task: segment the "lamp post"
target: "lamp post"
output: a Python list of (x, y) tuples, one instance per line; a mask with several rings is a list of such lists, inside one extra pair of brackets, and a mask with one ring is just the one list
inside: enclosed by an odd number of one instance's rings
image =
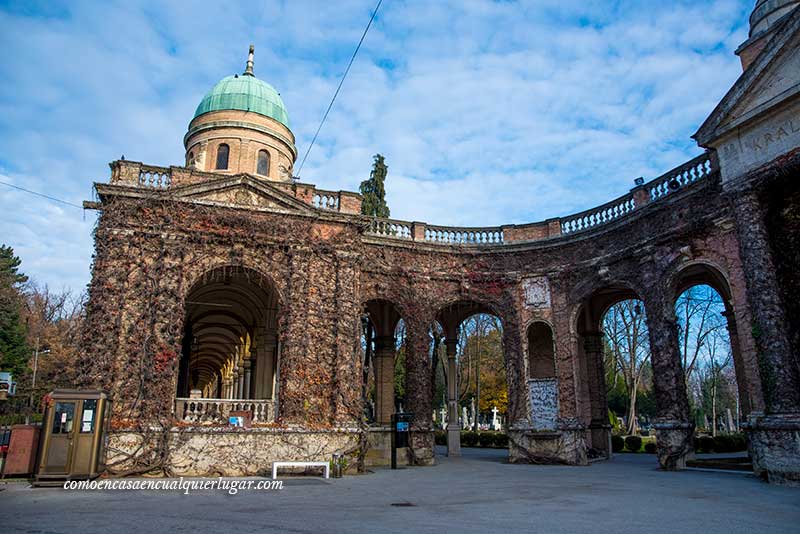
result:
[[(29, 397), (29, 412), (33, 407), (33, 399), (35, 392), (37, 370), (38, 368), (38, 358), (40, 353), (39, 344), (39, 338), (37, 335), (35, 343), (34, 356), (31, 390)], [(26, 416), (26, 425), (30, 423), (30, 412)], [(45, 349), (41, 351), (42, 354), (46, 354), (50, 353), (50, 349)]]

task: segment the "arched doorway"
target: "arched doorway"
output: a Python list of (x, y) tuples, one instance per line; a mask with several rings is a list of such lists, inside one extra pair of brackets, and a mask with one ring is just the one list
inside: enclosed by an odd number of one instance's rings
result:
[[(617, 411), (627, 412), (630, 418), (631, 399), (633, 399), (633, 417), (636, 417), (635, 404), (645, 361), (636, 345), (646, 341), (647, 331), (635, 331), (634, 322), (640, 326), (644, 323), (644, 307), (638, 295), (630, 288), (620, 285), (613, 285), (595, 291), (582, 302), (577, 317), (578, 350), (580, 373), (585, 379), (578, 383), (580, 397), (584, 400), (580, 404), (580, 418), (587, 428), (588, 458), (609, 458), (612, 450), (611, 445), (612, 426), (610, 421), (609, 394), (620, 387), (629, 400), (622, 406), (617, 407)], [(613, 352), (612, 344), (626, 344), (625, 348), (618, 346), (617, 350), (624, 350), (628, 361), (627, 367), (621, 370), (618, 359), (624, 355)], [(620, 329), (609, 332), (607, 327), (618, 324)], [(626, 333), (625, 320), (629, 322)], [(618, 427), (619, 432), (625, 431)]]
[(691, 416), (696, 430), (697, 452), (741, 452), (745, 446), (744, 436), (741, 432), (741, 422), (760, 405), (760, 397), (752, 395), (750, 385), (758, 380), (753, 351), (743, 353), (739, 336), (730, 286), (719, 269), (706, 263), (694, 263), (680, 270), (674, 280), (675, 308), (679, 330), (679, 347), (688, 395)]
[(276, 419), (280, 352), (277, 331), (277, 321), (280, 305), (280, 300), (270, 281), (263, 275), (250, 269), (238, 267), (224, 267), (206, 273), (189, 291), (186, 298), (186, 314), (177, 388), (176, 415), (193, 422), (217, 422), (226, 420), (231, 411), (246, 410), (251, 412), (253, 422), (269, 422)]
[[(717, 268), (705, 263), (696, 263), (683, 268), (676, 277), (674, 290), (676, 313), (681, 329), (681, 346), (684, 369), (688, 371), (696, 368), (696, 360), (702, 347), (692, 343), (692, 336), (699, 337), (701, 342), (711, 333), (717, 338), (713, 341), (721, 343), (725, 351), (729, 350), (739, 399), (741, 417), (747, 417), (751, 411), (761, 409), (761, 399), (750, 392), (759, 388), (753, 388), (753, 382), (758, 380), (756, 366), (752, 351), (744, 352), (739, 335), (731, 290), (726, 278)], [(697, 328), (692, 327), (693, 321)]]
[(366, 414), (368, 422), (380, 426), (388, 426), (391, 422), (391, 417), (398, 407), (395, 399), (396, 375), (401, 369), (398, 365), (398, 355), (403, 356), (404, 324), (397, 308), (392, 302), (382, 299), (374, 299), (365, 303), (362, 318), (362, 337), (363, 371), (362, 396), (368, 409)]

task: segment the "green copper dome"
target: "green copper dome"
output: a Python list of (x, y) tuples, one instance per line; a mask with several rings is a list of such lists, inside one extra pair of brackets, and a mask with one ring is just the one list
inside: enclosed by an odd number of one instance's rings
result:
[(281, 98), (277, 91), (267, 83), (247, 72), (244, 74), (225, 77), (213, 87), (211, 91), (203, 98), (196, 110), (194, 118), (208, 112), (224, 110), (237, 110), (254, 112), (274, 119), (289, 128), (288, 114)]

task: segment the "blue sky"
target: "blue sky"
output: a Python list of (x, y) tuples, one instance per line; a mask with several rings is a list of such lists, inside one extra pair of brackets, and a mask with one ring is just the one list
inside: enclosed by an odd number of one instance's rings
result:
[[(322, 188), (355, 190), (369, 172), (373, 153), (383, 153), (389, 166), (387, 197), (394, 218), (458, 225), (488, 225), (528, 222), (571, 213), (602, 203), (628, 191), (637, 175), (651, 179), (701, 152), (689, 138), (742, 71), (734, 50), (745, 38), (753, 0), (631, 1), (543, 0), (525, 2), (464, 0), (420, 1), (385, 0), (300, 178)], [(0, 2), (0, 179), (76, 203), (92, 198), (92, 182), (109, 180), (108, 162), (120, 157), (160, 165), (183, 163), (182, 137), (200, 99), (220, 78), (243, 70), (249, 43), (256, 44), (255, 73), (278, 89), (286, 103), (300, 154), (304, 153), (373, 8), (374, 0), (258, 2), (52, 2)], [(0, 240), (15, 248), (28, 275), (54, 289), (83, 290), (89, 278), (95, 215), (0, 186)]]

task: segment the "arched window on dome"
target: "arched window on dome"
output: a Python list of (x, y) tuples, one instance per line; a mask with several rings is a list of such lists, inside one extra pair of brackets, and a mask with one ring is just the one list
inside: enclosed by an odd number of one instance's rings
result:
[(224, 170), (228, 168), (229, 150), (229, 146), (226, 144), (220, 144), (217, 150), (216, 167), (217, 170)]
[(260, 150), (258, 153), (256, 174), (261, 175), (267, 176), (269, 172), (269, 153), (265, 150)]
[(187, 167), (191, 168), (194, 167), (195, 161), (195, 157), (193, 151), (190, 151), (187, 157)]

